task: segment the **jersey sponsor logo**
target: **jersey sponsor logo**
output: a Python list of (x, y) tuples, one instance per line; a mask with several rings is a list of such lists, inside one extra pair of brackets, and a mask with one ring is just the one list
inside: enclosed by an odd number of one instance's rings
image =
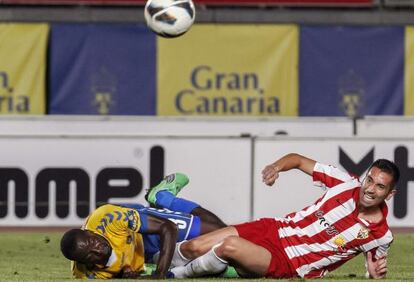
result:
[(333, 239), (333, 243), (336, 247), (336, 251), (340, 253), (342, 253), (346, 252), (345, 245), (346, 245), (346, 241), (344, 237), (342, 235), (338, 235)]
[(323, 227), (326, 228), (325, 231), (328, 235), (332, 236), (334, 235), (338, 235), (339, 233), (336, 229), (334, 225), (332, 225), (328, 222), (324, 216), (324, 212), (319, 210), (314, 213), (314, 214), (318, 219), (319, 224)]

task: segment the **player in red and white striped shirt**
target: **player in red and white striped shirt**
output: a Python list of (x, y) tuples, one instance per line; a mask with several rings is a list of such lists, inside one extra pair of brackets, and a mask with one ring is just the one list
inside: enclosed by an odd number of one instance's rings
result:
[(387, 271), (386, 255), (393, 238), (386, 221), (387, 209), (385, 201), (391, 199), (396, 192), (395, 186), (399, 178), (399, 171), (395, 164), (385, 159), (378, 160), (373, 163), (362, 183), (355, 177), (332, 166), (321, 164), (298, 154), (289, 154), (265, 167), (262, 173), (264, 183), (271, 186), (279, 176), (279, 172), (287, 171), (296, 168), (312, 176), (315, 184), (326, 188), (326, 193), (313, 204), (298, 212), (292, 213), (283, 218), (265, 218), (255, 221), (227, 227), (202, 236), (182, 244), (179, 252), (183, 260), (191, 261), (184, 266), (174, 267), (172, 271), (176, 278), (194, 277), (222, 272), (228, 264), (233, 265), (241, 276), (252, 277), (289, 278), (294, 277), (315, 278), (322, 277), (362, 252), (366, 258), (367, 277), (376, 278), (383, 278)]

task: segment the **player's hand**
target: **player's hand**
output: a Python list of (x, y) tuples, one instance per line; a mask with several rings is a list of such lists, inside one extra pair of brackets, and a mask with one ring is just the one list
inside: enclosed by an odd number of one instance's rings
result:
[(279, 176), (279, 167), (273, 164), (269, 164), (271, 165), (267, 165), (262, 171), (262, 180), (266, 185), (271, 186), (275, 183), (276, 180)]
[(370, 278), (376, 279), (380, 279), (385, 278), (385, 276), (387, 272), (387, 260), (386, 256), (383, 256), (376, 260), (374, 260), (374, 258), (371, 252), (367, 252), (366, 256), (367, 268)]

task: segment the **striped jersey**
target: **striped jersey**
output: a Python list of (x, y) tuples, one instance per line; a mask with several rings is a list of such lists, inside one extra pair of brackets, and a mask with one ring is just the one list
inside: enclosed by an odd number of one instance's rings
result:
[(381, 207), (383, 218), (379, 223), (370, 223), (358, 217), (358, 203), (361, 184), (357, 178), (332, 166), (316, 163), (313, 172), (313, 178), (315, 185), (326, 188), (326, 193), (312, 205), (305, 208), (300, 211), (289, 214), (284, 218), (277, 218), (280, 225), (278, 232), (283, 248), (293, 268), (302, 278), (315, 278), (322, 277), (362, 252), (370, 252), (378, 258), (387, 253), (393, 238), (386, 221), (387, 209), (385, 202)]

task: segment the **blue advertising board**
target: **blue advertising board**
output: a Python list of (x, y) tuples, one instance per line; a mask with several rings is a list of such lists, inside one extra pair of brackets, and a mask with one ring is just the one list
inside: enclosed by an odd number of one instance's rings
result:
[(51, 28), (49, 68), (49, 95), (48, 114), (121, 115), (155, 115), (156, 109), (156, 37), (145, 25), (129, 24), (53, 24)]
[(404, 102), (403, 86), (404, 60), (404, 27), (376, 27), (306, 26), (301, 26), (300, 35), (299, 76), (299, 116), (344, 116), (355, 117), (367, 115), (402, 115)]

